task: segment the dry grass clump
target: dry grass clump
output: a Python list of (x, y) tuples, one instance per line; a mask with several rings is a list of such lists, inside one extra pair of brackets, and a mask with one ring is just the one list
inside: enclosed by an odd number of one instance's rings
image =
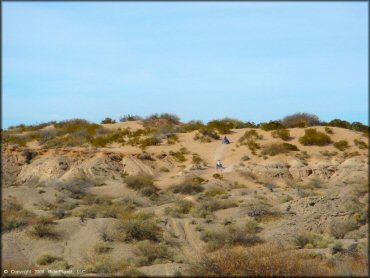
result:
[(262, 239), (255, 234), (255, 232), (250, 233), (249, 234), (245, 228), (241, 228), (233, 225), (228, 225), (228, 227), (223, 229), (219, 231), (206, 231), (201, 234), (201, 239), (207, 243), (207, 247), (206, 247), (208, 251), (213, 251), (223, 247), (226, 245), (237, 246), (235, 245), (246, 246), (252, 246), (258, 243), (263, 243)]
[(204, 164), (204, 160), (199, 156), (201, 155), (194, 153), (192, 156), (192, 163), (196, 165), (200, 165), (203, 161)]
[(214, 197), (223, 195), (227, 193), (226, 190), (220, 187), (213, 187), (208, 189), (207, 189), (205, 193), (204, 194), (205, 196), (210, 197)]
[(324, 146), (329, 144), (333, 142), (331, 141), (330, 137), (326, 134), (321, 132), (313, 128), (310, 128), (305, 130), (305, 135), (299, 138), (299, 142), (303, 145), (305, 145), (312, 146), (310, 145)]
[(133, 121), (138, 121), (143, 119), (141, 117), (137, 115), (133, 115), (127, 114), (128, 115), (121, 116), (119, 119), (120, 122)]
[(248, 180), (256, 180), (257, 178), (257, 176), (255, 174), (248, 170), (237, 170), (237, 173), (241, 176)]
[(356, 146), (360, 149), (367, 149), (368, 147), (368, 145), (363, 141), (358, 139), (354, 139), (354, 142), (355, 146)]
[(338, 150), (343, 151), (349, 148), (348, 141), (346, 140), (341, 140), (339, 141), (334, 143), (333, 146), (338, 149)]
[(293, 240), (294, 245), (299, 249), (306, 248), (310, 249), (311, 248), (326, 248), (331, 244), (335, 243), (335, 239), (327, 235), (325, 235), (309, 232), (305, 232), (296, 236)]
[(273, 143), (266, 147), (261, 153), (263, 155), (268, 155), (273, 156), (279, 154), (288, 153), (291, 151), (299, 151), (299, 149), (294, 145), (287, 143)]
[(4, 232), (8, 232), (15, 229), (20, 229), (24, 228), (33, 222), (35, 215), (29, 211), (24, 209), (23, 208), (19, 203), (14, 200), (10, 199), (8, 199), (4, 201), (2, 208), (2, 231)]
[(212, 253), (203, 255), (200, 260), (195, 261), (191, 266), (189, 270), (189, 275), (196, 276), (220, 276), (225, 277), (230, 276), (257, 277), (255, 276), (266, 277), (293, 276), (319, 276), (331, 274), (331, 270), (320, 257), (302, 253), (295, 253), (281, 245), (262, 244), (251, 247), (246, 249), (224, 248)]
[(162, 238), (162, 228), (157, 224), (158, 220), (153, 213), (136, 213), (128, 216), (122, 219), (117, 224), (115, 228), (116, 234), (116, 239), (121, 241), (130, 242), (135, 241), (149, 240), (159, 242)]
[(168, 146), (169, 145), (173, 145), (180, 142), (179, 139), (178, 135), (176, 134), (170, 134), (166, 136)]
[(291, 140), (293, 138), (290, 135), (290, 131), (287, 129), (278, 129), (271, 132), (273, 138), (279, 138), (285, 141)]
[(137, 264), (140, 266), (150, 265), (155, 264), (164, 263), (173, 261), (174, 253), (168, 246), (168, 245), (163, 242), (156, 243), (148, 240), (143, 240), (145, 241), (138, 242), (136, 246), (137, 248), (137, 255), (139, 256)]
[(161, 114), (154, 114), (147, 117), (143, 120), (143, 123), (144, 127), (161, 127), (166, 126), (179, 125), (180, 123), (180, 118), (176, 115), (168, 113), (163, 113)]
[(313, 114), (305, 113), (296, 113), (285, 117), (280, 121), (283, 125), (291, 128), (295, 127), (299, 127), (301, 128), (320, 124), (320, 120), (319, 117)]
[(94, 245), (93, 249), (95, 253), (100, 254), (105, 254), (111, 252), (113, 248), (112, 249), (111, 245), (106, 242), (98, 242)]
[(263, 201), (259, 200), (260, 201), (252, 201), (246, 204), (245, 204), (244, 208), (246, 211), (248, 216), (253, 217), (257, 222), (265, 221), (276, 218), (281, 216), (281, 212), (265, 203)]

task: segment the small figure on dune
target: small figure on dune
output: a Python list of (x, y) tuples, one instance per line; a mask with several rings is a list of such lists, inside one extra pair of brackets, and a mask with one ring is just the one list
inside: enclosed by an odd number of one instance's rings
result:
[(223, 169), (223, 166), (220, 160), (217, 160), (216, 167), (216, 169)]
[(230, 144), (230, 143), (229, 139), (225, 136), (222, 142), (222, 144)]

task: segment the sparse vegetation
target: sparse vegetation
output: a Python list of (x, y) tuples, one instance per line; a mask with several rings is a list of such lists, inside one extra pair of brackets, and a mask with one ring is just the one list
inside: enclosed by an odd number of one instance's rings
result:
[(142, 241), (137, 244), (139, 258), (137, 263), (141, 266), (148, 265), (150, 265), (154, 263), (160, 263), (171, 262), (173, 259), (174, 254), (173, 253), (167, 245), (163, 242), (158, 243), (154, 243), (148, 240), (143, 240), (145, 241)]
[(44, 255), (40, 255), (37, 259), (37, 264), (42, 265), (47, 265), (53, 263), (53, 262), (62, 260), (62, 259), (56, 256), (55, 256), (48, 254), (42, 254)]
[(356, 146), (360, 149), (367, 149), (368, 147), (368, 146), (364, 141), (357, 139), (355, 139), (354, 142), (355, 146)]
[(327, 248), (330, 244), (334, 243), (334, 238), (331, 237), (327, 235), (318, 234), (309, 232), (305, 232), (296, 236), (294, 239), (294, 243), (296, 247), (301, 249), (304, 248)]
[(278, 121), (271, 121), (267, 123), (260, 123), (260, 128), (265, 131), (278, 130), (287, 128), (285, 126)]

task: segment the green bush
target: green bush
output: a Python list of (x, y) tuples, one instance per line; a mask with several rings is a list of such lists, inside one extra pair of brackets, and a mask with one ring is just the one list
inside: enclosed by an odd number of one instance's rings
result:
[(273, 156), (279, 154), (288, 153), (291, 151), (299, 151), (299, 149), (294, 145), (287, 143), (273, 143), (266, 147), (261, 153), (263, 155), (268, 155)]
[(299, 127), (301, 128), (320, 124), (320, 120), (317, 115), (306, 113), (296, 113), (285, 117), (280, 121), (284, 126), (291, 127)]
[(213, 120), (208, 123), (207, 126), (210, 130), (215, 129), (221, 134), (227, 134), (231, 133), (231, 129), (234, 127), (233, 123), (226, 120)]
[(286, 127), (278, 121), (271, 121), (267, 123), (266, 122), (262, 123), (260, 123), (260, 128), (265, 131), (267, 131), (283, 129)]
[(346, 140), (341, 140), (339, 141), (334, 143), (333, 146), (338, 149), (338, 150), (343, 151), (349, 148), (348, 141)]
[(266, 204), (262, 203), (259, 201), (252, 201), (254, 202), (247, 203), (244, 208), (246, 211), (248, 216), (252, 217), (253, 218), (257, 221), (259, 222), (273, 218), (276, 218), (281, 216), (281, 212), (271, 207)]
[(198, 165), (202, 163), (203, 162), (204, 162), (202, 158), (197, 154), (193, 154), (192, 157), (192, 163), (196, 165)]
[(162, 141), (159, 137), (153, 136), (146, 138), (142, 140), (141, 140), (140, 144), (142, 148), (145, 148), (149, 146), (155, 146), (159, 145)]
[(317, 129), (310, 128), (305, 130), (305, 135), (299, 138), (299, 142), (304, 145), (311, 145), (324, 146), (329, 144), (332, 143), (332, 142), (329, 136), (326, 134), (316, 130)]
[(204, 190), (203, 186), (198, 183), (196, 183), (192, 180), (188, 180), (184, 182), (184, 183), (176, 185), (170, 187), (170, 189), (173, 193), (190, 194), (192, 195), (195, 194), (202, 192)]
[(107, 117), (103, 120), (102, 120), (101, 124), (112, 124), (116, 123), (116, 121), (109, 117)]
[(344, 128), (349, 129), (351, 128), (351, 124), (349, 122), (338, 119), (335, 119), (326, 124), (328, 125), (328, 126)]
[(141, 117), (140, 116), (127, 114), (128, 115), (125, 115), (121, 117), (120, 117), (119, 121), (121, 122), (132, 121), (136, 121), (141, 120)]
[(185, 162), (187, 160), (184, 154), (185, 153), (180, 151), (182, 150), (178, 151), (170, 151), (169, 154), (174, 157), (180, 162)]
[(272, 130), (272, 134), (271, 132), (273, 138), (280, 138), (285, 141), (287, 141), (293, 138), (290, 137), (290, 131), (287, 129), (278, 129), (273, 131)]

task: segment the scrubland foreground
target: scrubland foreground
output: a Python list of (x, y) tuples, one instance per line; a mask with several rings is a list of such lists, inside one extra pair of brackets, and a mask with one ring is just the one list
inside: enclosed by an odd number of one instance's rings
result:
[[(119, 124), (108, 118), (101, 124), (93, 124), (83, 120), (74, 120), (30, 126), (21, 125), (2, 132), (2, 269), (60, 270), (85, 271), (85, 275), (156, 276), (257, 276), (326, 276), (367, 276), (368, 266), (368, 127), (339, 120), (324, 124), (309, 115), (293, 115), (282, 120), (257, 125), (230, 119), (212, 121), (206, 125), (195, 121), (183, 125), (176, 116), (165, 114), (142, 119), (132, 116), (124, 117)], [(224, 169), (215, 169), (216, 160), (221, 160)], [(231, 144), (221, 144), (225, 133)]]

